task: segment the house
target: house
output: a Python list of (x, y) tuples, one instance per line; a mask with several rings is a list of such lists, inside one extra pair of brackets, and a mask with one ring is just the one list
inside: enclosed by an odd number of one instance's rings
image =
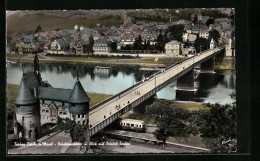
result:
[(26, 53), (38, 52), (40, 50), (40, 46), (39, 43), (36, 38), (33, 34), (22, 34), (20, 40), (19, 39), (16, 43), (16, 48), (17, 48), (19, 53), (21, 54)]
[(198, 34), (200, 30), (200, 28), (196, 25), (192, 24), (191, 29), (191, 33), (196, 34)]
[(174, 40), (170, 42), (165, 44), (165, 47), (166, 55), (173, 57), (181, 55), (181, 43), (177, 41)]
[(182, 55), (188, 56), (189, 55), (194, 55), (196, 52), (195, 48), (191, 46), (186, 46), (183, 44), (181, 44), (181, 51)]
[(235, 55), (235, 32), (233, 31), (230, 36), (227, 42), (226, 41), (225, 50), (225, 56), (230, 56), (234, 57)]
[(70, 49), (70, 44), (73, 40), (73, 37), (71, 36), (67, 36), (69, 37), (66, 37), (59, 39), (54, 40), (51, 45), (51, 50), (56, 51), (69, 51)]
[(209, 30), (206, 26), (201, 28), (200, 27), (199, 36), (199, 37), (203, 38), (208, 39), (209, 34)]
[(96, 40), (94, 43), (93, 48), (94, 54), (105, 54), (110, 53), (111, 49), (110, 45), (111, 43), (111, 41), (107, 41), (106, 39), (98, 39), (100, 40)]
[(74, 36), (74, 41), (70, 43), (70, 50), (73, 54), (77, 55), (86, 53), (87, 44), (89, 44), (89, 42), (79, 38), (80, 37)]
[(197, 35), (195, 34), (188, 34), (187, 37), (187, 41), (185, 42), (191, 43), (195, 43), (196, 38), (197, 40)]
[(130, 44), (130, 45), (134, 43), (136, 38), (138, 38), (139, 34), (136, 32), (124, 32), (121, 38), (121, 41), (120, 42), (126, 45)]

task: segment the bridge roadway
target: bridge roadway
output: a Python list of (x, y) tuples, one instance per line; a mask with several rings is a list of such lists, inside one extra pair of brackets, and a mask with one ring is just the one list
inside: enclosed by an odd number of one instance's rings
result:
[[(90, 130), (89, 135), (91, 136), (98, 132), (121, 116), (147, 99), (166, 86), (170, 83), (183, 75), (196, 66), (204, 62), (218, 54), (225, 49), (221, 47), (219, 48), (215, 48), (211, 50), (207, 50), (197, 55), (191, 57), (182, 62), (175, 65), (170, 66), (139, 82), (123, 91), (115, 95), (101, 103), (95, 106), (90, 109), (89, 118)], [(113, 88), (112, 86), (106, 88)]]

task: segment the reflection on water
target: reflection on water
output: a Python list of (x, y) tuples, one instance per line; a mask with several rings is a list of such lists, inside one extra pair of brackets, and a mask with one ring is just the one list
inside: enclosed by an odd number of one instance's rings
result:
[(198, 78), (199, 83), (197, 91), (185, 91), (177, 90), (173, 87), (175, 82), (174, 82), (166, 87), (162, 90), (157, 93), (158, 97), (159, 98), (173, 100), (194, 101), (200, 102), (221, 103), (219, 104), (233, 103), (235, 100), (230, 96), (235, 94), (236, 90), (236, 76), (234, 75), (224, 75), (220, 73), (216, 72), (217, 73), (200, 73), (199, 77)]
[[(153, 74), (156, 71), (145, 71), (139, 70), (139, 66), (123, 65), (116, 65), (110, 66), (110, 69), (98, 69), (93, 66), (83, 66), (59, 64), (41, 64), (40, 69), (43, 80), (48, 81), (53, 87), (60, 88), (72, 88), (76, 80), (77, 74), (80, 79), (84, 88), (88, 92), (92, 92), (110, 94), (115, 94), (123, 90), (149, 76)], [(190, 100), (204, 102), (209, 102), (214, 103), (218, 102), (222, 104), (235, 102), (230, 95), (235, 94), (236, 83), (236, 79), (235, 72), (230, 71), (226, 72), (220, 71), (216, 71), (216, 73), (200, 73), (197, 79), (198, 86), (198, 90), (195, 92), (180, 91), (175, 89), (176, 85), (176, 81), (174, 81), (166, 87), (157, 93), (157, 97), (162, 99), (177, 100)], [(33, 71), (33, 64), (24, 64), (18, 63), (16, 64), (7, 64), (7, 83), (12, 84), (19, 84), (22, 76), (23, 72)]]

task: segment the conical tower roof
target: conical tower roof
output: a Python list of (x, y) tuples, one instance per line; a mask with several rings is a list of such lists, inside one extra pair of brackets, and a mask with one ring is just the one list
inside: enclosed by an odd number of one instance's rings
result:
[(20, 105), (25, 105), (32, 104), (38, 102), (37, 98), (34, 97), (33, 91), (30, 90), (25, 84), (24, 75), (23, 77), (20, 84), (20, 89), (18, 95), (16, 99), (15, 104)]
[(90, 99), (82, 86), (79, 80), (77, 80), (71, 93), (70, 98), (69, 96), (68, 102), (73, 103), (85, 103), (90, 101)]

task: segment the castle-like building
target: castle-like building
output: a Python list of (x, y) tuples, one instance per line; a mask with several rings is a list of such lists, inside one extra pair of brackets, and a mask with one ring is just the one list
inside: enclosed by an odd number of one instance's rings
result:
[(49, 85), (42, 80), (39, 68), (39, 61), (36, 53), (34, 60), (34, 71), (25, 73), (24, 72), (21, 80), (19, 92), (15, 102), (14, 132), (14, 135), (20, 139), (24, 139), (27, 141), (34, 141), (44, 135), (48, 133), (49, 130), (57, 124), (58, 117), (63, 118), (68, 118), (75, 121), (78, 124), (88, 126), (89, 122), (89, 103), (90, 99), (84, 89), (79, 79), (77, 78), (73, 89), (68, 89), (54, 88)]

